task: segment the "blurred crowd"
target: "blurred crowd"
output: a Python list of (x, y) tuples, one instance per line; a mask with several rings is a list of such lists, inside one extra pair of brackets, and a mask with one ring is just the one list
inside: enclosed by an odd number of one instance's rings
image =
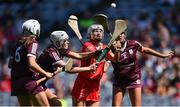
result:
[[(80, 43), (73, 32), (68, 25), (67, 22), (68, 17), (72, 14), (77, 15), (79, 19), (79, 27), (84, 39), (87, 39), (87, 27), (93, 23), (92, 16), (98, 13), (103, 13), (108, 16), (110, 29), (113, 33), (114, 20), (119, 19), (126, 19), (128, 22), (128, 39), (133, 39), (139, 41), (143, 45), (154, 49), (160, 52), (166, 52), (171, 50), (175, 50), (175, 56), (170, 59), (163, 59), (143, 54), (138, 54), (139, 64), (141, 68), (143, 86), (142, 105), (151, 106), (157, 105), (160, 106), (180, 106), (180, 2), (177, 0), (134, 0), (130, 1), (126, 0), (112, 0), (111, 2), (107, 0), (26, 0), (24, 1), (8, 0), (8, 2), (2, 0), (0, 4), (0, 106), (13, 106), (18, 105), (17, 99), (11, 96), (10, 77), (10, 70), (8, 67), (8, 63), (9, 55), (15, 43), (15, 41), (21, 34), (21, 25), (26, 19), (33, 18), (39, 20), (42, 29), (39, 41), (41, 43), (39, 52), (49, 44), (48, 37), (51, 32), (55, 30), (66, 30), (70, 36), (71, 45), (71, 49), (78, 52), (81, 47)], [(76, 74), (60, 73), (57, 77), (56, 81), (52, 79), (48, 81), (48, 85), (59, 97), (63, 99), (64, 105), (72, 105), (70, 93), (76, 76)], [(101, 81), (101, 106), (111, 106), (112, 86), (112, 75), (113, 68), (110, 66), (107, 73), (103, 77)], [(127, 94), (123, 100), (123, 105), (131, 105)], [(116, 2), (117, 6), (116, 8), (109, 7), (112, 1)], [(105, 33), (104, 42), (108, 41), (108, 37)], [(59, 84), (57, 88), (54, 83)], [(78, 66), (78, 61), (76, 61), (76, 66)]]

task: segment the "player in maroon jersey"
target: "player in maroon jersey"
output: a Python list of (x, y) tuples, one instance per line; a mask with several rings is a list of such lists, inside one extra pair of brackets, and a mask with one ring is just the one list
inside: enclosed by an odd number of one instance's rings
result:
[[(95, 73), (87, 72), (82, 72), (78, 74), (78, 77), (77, 77), (72, 90), (72, 94), (73, 106), (99, 106), (100, 92), (100, 81), (104, 72), (104, 70), (107, 68), (104, 68), (105, 61), (101, 61), (103, 62), (100, 62), (97, 68)], [(88, 33), (90, 40), (87, 42), (85, 42), (82, 48), (82, 52), (92, 52), (98, 50), (103, 49), (107, 46), (100, 41), (103, 39), (104, 34), (104, 30), (102, 26), (103, 25), (96, 24), (92, 24), (88, 29)], [(94, 57), (81, 61), (81, 67), (85, 67), (90, 65), (96, 62), (96, 57)], [(116, 60), (116, 55), (115, 55), (111, 52), (109, 52), (106, 57), (107, 58), (115, 62)]]
[[(69, 40), (68, 42), (69, 37), (65, 31), (53, 31), (50, 36), (50, 40), (52, 44), (46, 48), (43, 52), (39, 57), (37, 62), (44, 70), (48, 71), (52, 71), (52, 73), (58, 70), (64, 66), (65, 64), (65, 62), (63, 60), (64, 56), (73, 58), (82, 60), (85, 59), (90, 58), (88, 57), (93, 57), (96, 53), (95, 51), (91, 52), (81, 53), (77, 53), (69, 50)], [(70, 71), (66, 71), (70, 73), (87, 72), (92, 72), (96, 69), (97, 65), (95, 64), (91, 64), (90, 66), (84, 67), (73, 67)], [(52, 93), (48, 88), (46, 91), (46, 92), (49, 99), (51, 99), (50, 104), (53, 105), (58, 104), (59, 100), (60, 101), (58, 97)], [(46, 81), (45, 81), (40, 84), (43, 84), (45, 86)]]
[(147, 47), (142, 46), (140, 43), (134, 40), (127, 40), (126, 37), (126, 33), (124, 30), (124, 32), (120, 34), (118, 39), (116, 42), (116, 43), (121, 45), (120, 53), (121, 53), (117, 63), (112, 63), (114, 69), (113, 74), (114, 72), (113, 85), (113, 95), (112, 106), (120, 106), (122, 102), (122, 101), (126, 88), (129, 92), (129, 94), (132, 106), (141, 106), (141, 74), (140, 69), (138, 65), (138, 61), (136, 55), (138, 51), (142, 53), (144, 53), (159, 57), (164, 58), (168, 58), (172, 57), (174, 53), (172, 51), (168, 53), (160, 53), (154, 50)]
[(12, 90), (11, 94), (14, 96), (17, 96), (20, 106), (29, 106), (36, 105), (49, 106), (49, 103), (47, 98), (45, 92), (44, 86), (40, 85), (37, 86), (36, 81), (38, 79), (38, 75), (40, 74), (48, 78), (51, 78), (53, 75), (53, 73), (47, 72), (40, 67), (36, 62), (37, 56), (38, 43), (36, 39), (40, 34), (40, 25), (38, 21), (33, 19), (31, 19), (26, 21), (25, 21), (22, 26), (22, 28), (23, 36), (19, 38), (15, 47), (14, 48), (13, 52), (10, 59), (9, 66), (11, 69), (11, 76), (12, 84), (11, 86)]
[[(95, 54), (98, 54), (95, 51), (91, 52), (80, 53), (74, 52), (70, 50), (69, 49), (69, 40), (68, 42), (69, 37), (65, 31), (53, 31), (50, 36), (50, 41), (53, 43), (45, 49), (38, 59), (38, 64), (44, 69), (48, 71), (56, 71), (59, 67), (59, 69), (65, 65), (65, 62), (63, 60), (64, 56), (81, 60), (84, 60), (89, 58), (95, 56)], [(73, 67), (70, 71), (66, 71), (72, 73), (74, 72), (75, 73), (79, 72), (88, 71), (90, 72), (96, 70), (93, 68), (96, 68), (96, 64), (92, 64), (91, 66), (85, 67)]]

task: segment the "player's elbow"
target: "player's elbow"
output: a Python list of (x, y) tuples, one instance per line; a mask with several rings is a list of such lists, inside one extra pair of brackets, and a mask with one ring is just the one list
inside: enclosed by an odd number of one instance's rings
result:
[(29, 70), (33, 70), (34, 69), (34, 65), (33, 64), (29, 64), (28, 66)]
[(143, 50), (143, 53), (149, 53), (150, 52), (150, 48), (145, 47), (141, 50)]
[(29, 70), (32, 70), (36, 68), (36, 66), (35, 68), (36, 63), (31, 61), (32, 62), (29, 62), (28, 66)]

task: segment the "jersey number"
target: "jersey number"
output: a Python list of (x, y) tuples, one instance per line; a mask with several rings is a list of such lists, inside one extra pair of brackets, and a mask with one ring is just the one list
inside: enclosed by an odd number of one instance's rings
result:
[(22, 47), (18, 47), (15, 52), (15, 60), (16, 62), (20, 62), (20, 55), (19, 51), (21, 48)]

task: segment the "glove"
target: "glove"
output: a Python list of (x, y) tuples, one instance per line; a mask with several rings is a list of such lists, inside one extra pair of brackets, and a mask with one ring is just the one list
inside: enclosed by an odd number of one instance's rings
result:
[(94, 52), (95, 56), (98, 56), (103, 53), (104, 50), (102, 48), (101, 50), (97, 50)]

